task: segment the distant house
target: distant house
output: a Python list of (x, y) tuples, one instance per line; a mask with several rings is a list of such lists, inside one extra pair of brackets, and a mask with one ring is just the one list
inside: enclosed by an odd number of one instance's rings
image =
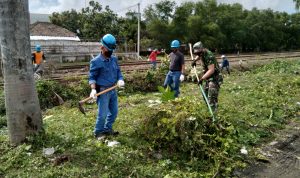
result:
[(36, 22), (30, 25), (30, 39), (32, 42), (37, 41), (35, 42), (46, 41), (58, 41), (62, 42), (73, 41), (80, 41), (80, 40), (76, 34), (64, 28), (53, 24), (49, 22)]

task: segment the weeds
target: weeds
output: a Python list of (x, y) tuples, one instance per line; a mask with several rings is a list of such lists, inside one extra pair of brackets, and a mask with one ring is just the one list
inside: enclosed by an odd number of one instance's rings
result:
[[(120, 106), (119, 115), (114, 128), (121, 132), (120, 136), (108, 139), (120, 141), (121, 145), (114, 148), (109, 147), (104, 143), (94, 140), (92, 133), (97, 112), (95, 105), (90, 105), (86, 116), (82, 115), (77, 108), (61, 106), (50, 109), (45, 111), (44, 115), (48, 117), (44, 121), (45, 134), (30, 138), (27, 142), (16, 148), (8, 147), (7, 127), (0, 128), (0, 176), (11, 177), (142, 177), (230, 177), (233, 168), (245, 166), (245, 160), (256, 156), (252, 148), (256, 146), (272, 136), (275, 131), (281, 128), (292, 119), (296, 119), (300, 107), (295, 103), (300, 102), (300, 76), (293, 71), (300, 71), (300, 62), (276, 62), (248, 72), (235, 74), (226, 77), (220, 91), (218, 115), (218, 121), (213, 124), (198, 88), (195, 84), (184, 84), (181, 88), (181, 98), (174, 100), (170, 100), (150, 106), (148, 100), (157, 100), (161, 99), (162, 94), (156, 93), (143, 93), (124, 96), (119, 97)], [(55, 147), (55, 154), (47, 157), (42, 154), (42, 149), (51, 147)], [(54, 159), (67, 155), (69, 159), (58, 165), (53, 163)], [(243, 155), (238, 151), (243, 147), (250, 152), (248, 156)], [(154, 80), (149, 73), (149, 81)], [(70, 97), (63, 94), (56, 91), (64, 97)]]

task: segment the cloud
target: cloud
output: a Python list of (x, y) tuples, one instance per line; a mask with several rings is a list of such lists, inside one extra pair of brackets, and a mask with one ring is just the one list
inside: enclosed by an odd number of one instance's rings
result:
[(85, 6), (85, 1), (83, 0), (29, 0), (29, 9), (31, 13), (39, 13), (50, 14), (54, 12), (60, 12), (69, 10), (74, 9), (79, 10)]
[[(53, 12), (60, 12), (73, 9), (79, 10), (87, 5), (88, 5), (89, 0), (29, 0), (29, 9), (31, 13), (43, 13), (50, 14)], [(259, 9), (266, 9), (270, 8), (276, 11), (284, 11), (290, 13), (296, 13), (295, 6), (292, 0), (285, 1), (281, 0), (216, 0), (220, 3), (232, 4), (233, 3), (238, 3), (242, 4), (244, 8), (250, 10), (254, 7), (257, 7)], [(141, 4), (141, 11), (147, 6), (151, 4), (157, 3), (161, 0), (95, 0), (98, 2), (104, 7), (107, 5), (116, 13), (120, 15), (124, 15), (128, 10), (137, 11), (137, 7), (136, 4), (140, 2)], [(179, 5), (184, 2), (189, 1), (196, 2), (200, 0), (174, 0)]]
[(281, 0), (218, 0), (219, 3), (223, 3), (230, 4), (237, 3), (242, 4), (244, 8), (250, 10), (255, 7), (259, 9), (267, 9), (269, 8), (275, 11), (284, 11), (290, 13), (294, 13), (296, 12), (295, 7), (295, 5), (292, 0), (285, 1)]

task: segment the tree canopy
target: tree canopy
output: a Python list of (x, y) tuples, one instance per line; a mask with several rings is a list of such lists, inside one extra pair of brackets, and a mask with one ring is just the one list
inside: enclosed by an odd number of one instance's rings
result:
[[(168, 48), (171, 40), (178, 39), (184, 44), (192, 42), (202, 41), (207, 48), (211, 48), (226, 52), (232, 52), (238, 48), (244, 51), (269, 51), (290, 50), (300, 48), (300, 37), (299, 24), (300, 13), (288, 14), (284, 12), (276, 12), (270, 9), (262, 10), (255, 8), (251, 10), (245, 10), (241, 4), (227, 4), (219, 3), (215, 0), (207, 0), (195, 2), (185, 2), (179, 5), (174, 2), (176, 1), (164, 0), (158, 3), (149, 5), (143, 12), (141, 24), (141, 44), (146, 46), (141, 46), (142, 51), (153, 46), (160, 48)], [(101, 4), (90, 0), (89, 7), (82, 9), (80, 13), (73, 10), (60, 13), (53, 13), (50, 19), (52, 23), (62, 26), (78, 34), (83, 39), (90, 39), (98, 41), (103, 34), (108, 33), (113, 33), (122, 43), (126, 40), (136, 44), (137, 38), (137, 12), (133, 11), (128, 11), (125, 17), (118, 17), (108, 6), (103, 9)], [(296, 8), (299, 8), (300, 0), (294, 0)]]

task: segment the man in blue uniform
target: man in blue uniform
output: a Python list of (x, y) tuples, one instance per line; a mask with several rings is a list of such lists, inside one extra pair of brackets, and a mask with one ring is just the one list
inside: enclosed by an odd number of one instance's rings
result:
[[(124, 82), (123, 77), (118, 64), (116, 56), (111, 56), (116, 47), (116, 40), (114, 36), (110, 34), (107, 34), (102, 37), (100, 41), (101, 45), (100, 48), (101, 52), (98, 56), (91, 60), (90, 64), (89, 81), (92, 90), (90, 94), (91, 97), (96, 98), (95, 94), (106, 89), (110, 88), (116, 84), (120, 87), (124, 87)], [(98, 113), (95, 127), (94, 134), (96, 138), (101, 139), (108, 135), (116, 135), (119, 133), (112, 128), (118, 113), (118, 97), (115, 89), (108, 92), (97, 97)]]
[(229, 66), (229, 62), (226, 56), (224, 55), (221, 56), (222, 60), (221, 69), (222, 72), (224, 67), (230, 76)]

